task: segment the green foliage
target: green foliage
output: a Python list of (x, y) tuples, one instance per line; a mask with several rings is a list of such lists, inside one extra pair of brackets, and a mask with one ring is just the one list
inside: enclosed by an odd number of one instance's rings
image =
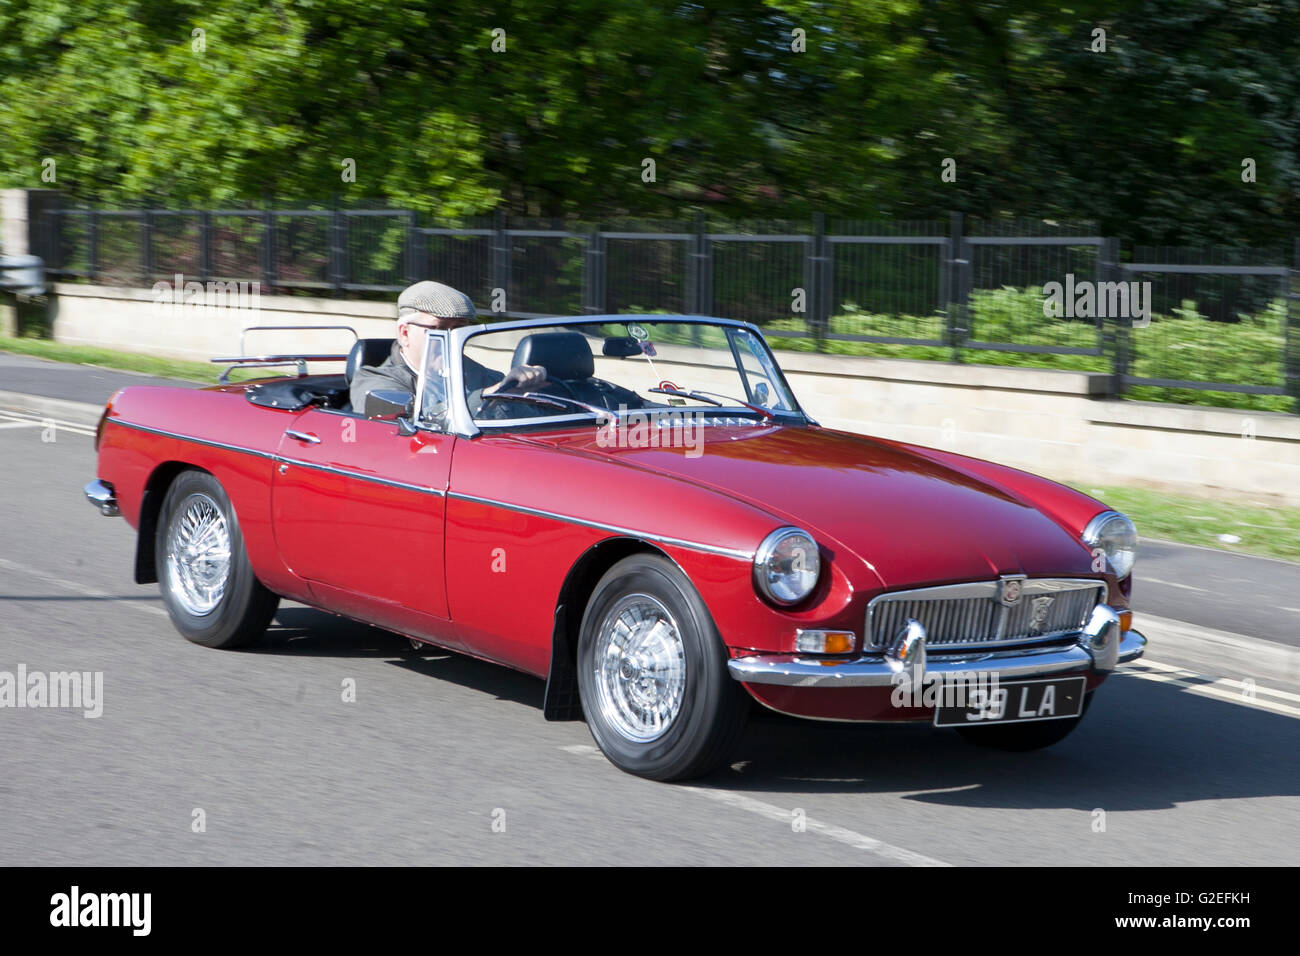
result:
[[(258, 0), (0, 0), (0, 186), (57, 187), (73, 200), (103, 205), (230, 206), (274, 198), (312, 206), (379, 200), (452, 220), (503, 208), (513, 215), (605, 221), (706, 210), (714, 222), (766, 219), (942, 220), (951, 209), (988, 221), (1093, 219), (1100, 234), (1148, 245), (1224, 245), (1291, 250), (1300, 198), (1300, 0), (1247, 4), (1210, 0), (991, 0), (946, 4), (928, 0), (724, 0), (699, 5), (670, 0), (306, 0), (300, 3)], [(1180, 307), (1133, 334), (1133, 375), (1279, 385), (1280, 316), (1273, 303), (1228, 326)], [(830, 332), (946, 341), (946, 317), (911, 299), (914, 277), (932, 266), (925, 249), (904, 256), (837, 259), (837, 281), (860, 292), (831, 319)], [(1045, 321), (1032, 288), (977, 292), (965, 317), (974, 340), (1092, 348), (1097, 335), (1088, 322)], [(714, 302), (729, 315), (761, 314), (803, 276), (778, 245), (730, 246), (714, 278)], [(582, 263), (564, 243), (530, 242), (528, 277), (547, 311), (577, 311)], [(400, 230), (373, 221), (355, 265), (361, 282), (389, 285), (401, 264)], [(300, 249), (284, 279), (323, 280), (327, 242), (302, 221), (285, 227), (285, 244)], [(1107, 358), (966, 349), (962, 361), (1107, 371)], [(1142, 387), (1133, 396), (1266, 409), (1292, 407), (1287, 398)], [(831, 339), (819, 344), (829, 352), (951, 359), (949, 346), (873, 345)], [(128, 261), (133, 225), (123, 219), (100, 234), (104, 262)], [(159, 266), (192, 269), (183, 237), (157, 237)], [(218, 224), (238, 261), (256, 262), (255, 235)], [(939, 178), (943, 159), (956, 160), (956, 182)], [(780, 338), (786, 348), (814, 349), (813, 339)], [(1255, 161), (1257, 182), (1242, 182), (1242, 160)], [(770, 334), (804, 329), (792, 320), (770, 324)], [(55, 182), (41, 180), (45, 159), (54, 160)], [(654, 182), (642, 179), (645, 158), (657, 164)], [(1097, 28), (1106, 31), (1106, 51), (1092, 49)]]
[[(157, 0), (7, 0), (0, 4), (0, 185), (41, 187), (42, 159), (56, 161), (56, 187), (85, 202), (217, 205), (258, 200), (265, 192), (295, 202), (374, 199), (455, 218), (504, 206), (515, 215), (601, 219), (630, 215), (680, 215), (691, 205), (726, 217), (801, 218), (818, 209), (832, 217), (934, 219), (953, 209), (975, 215), (1098, 220), (1102, 232), (1147, 244), (1288, 246), (1300, 206), (1300, 72), (1300, 2), (1229, 4), (1219, 0), (1079, 0), (1068, 7), (1032, 0), (939, 3), (922, 0), (779, 0), (683, 4), (675, 0), (441, 0), (312, 0), (308, 2)], [(957, 160), (957, 182), (940, 181), (943, 158)], [(1255, 159), (1258, 182), (1241, 182), (1241, 161)], [(1107, 52), (1090, 49), (1096, 27), (1107, 30)], [(641, 179), (646, 157), (656, 160), (656, 181)], [(340, 176), (346, 159), (355, 160), (355, 183)], [(504, 31), (505, 51), (493, 50), (493, 31)]]

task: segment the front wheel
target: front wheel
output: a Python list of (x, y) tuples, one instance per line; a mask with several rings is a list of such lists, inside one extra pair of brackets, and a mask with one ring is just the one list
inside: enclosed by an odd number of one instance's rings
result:
[(615, 564), (596, 585), (583, 617), (578, 646), (579, 691), (589, 728), (599, 748), (616, 766), (632, 774), (663, 781), (688, 779), (706, 774), (726, 762), (742, 734), (750, 705), (744, 692), (728, 675), (725, 649), (702, 599), (679, 569), (662, 556), (645, 554), (631, 556)]
[(959, 727), (958, 732), (969, 742), (977, 745), (1010, 752), (1026, 752), (1046, 748), (1059, 742), (1072, 733), (1086, 714), (1095, 692), (1087, 692), (1084, 697), (1083, 705), (1080, 715), (1076, 717), (981, 727)]
[(234, 509), (219, 482), (210, 473), (192, 470), (181, 473), (171, 484), (161, 506), (155, 546), (159, 561), (159, 581), (164, 601), (174, 625), (190, 641), (208, 647), (225, 649), (251, 645), (261, 638), (278, 605), (279, 598), (256, 579), (248, 560)]

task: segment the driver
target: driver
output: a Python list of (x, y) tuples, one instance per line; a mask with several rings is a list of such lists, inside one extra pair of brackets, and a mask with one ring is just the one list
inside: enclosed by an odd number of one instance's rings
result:
[[(478, 318), (474, 306), (466, 294), (440, 283), (426, 280), (410, 286), (399, 295), (397, 336), (389, 357), (378, 366), (363, 366), (355, 372), (350, 390), (352, 408), (363, 410), (366, 394), (375, 389), (398, 389), (414, 395), (417, 389), (418, 369), (422, 357), (423, 329), (450, 330), (464, 325)], [(519, 365), (505, 376), (465, 356), (462, 363), (466, 392), (489, 394), (513, 388), (532, 389), (546, 380), (546, 370), (540, 366)], [(426, 409), (435, 409), (446, 402), (441, 376), (430, 375), (426, 382)], [(434, 356), (437, 365), (441, 356)]]

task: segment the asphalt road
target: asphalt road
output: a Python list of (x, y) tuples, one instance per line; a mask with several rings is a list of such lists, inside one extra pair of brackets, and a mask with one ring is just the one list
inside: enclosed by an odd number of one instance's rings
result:
[(1140, 543), (1138, 564), (1135, 568), (1134, 606), (1139, 614), (1151, 614), (1300, 648), (1300, 565), (1287, 562), (1153, 540), (1143, 539)]
[(102, 406), (117, 389), (131, 385), (164, 385), (186, 387), (199, 387), (196, 383), (156, 377), (86, 365), (59, 362), (8, 353), (0, 352), (0, 390), (92, 404)]
[[(1121, 674), (1110, 681), (1079, 730), (1058, 747), (1028, 756), (985, 752), (933, 728), (807, 723), (757, 711), (731, 767), (692, 786), (654, 784), (623, 774), (598, 755), (583, 723), (545, 723), (540, 714), (543, 682), (462, 656), (411, 652), (400, 638), (295, 605), (283, 605), (263, 647), (246, 653), (213, 651), (187, 643), (173, 630), (153, 587), (131, 583), (133, 533), (121, 520), (100, 518), (83, 500), (80, 488), (95, 470), (90, 438), (83, 435), (22, 422), (0, 421), (0, 671), (102, 671), (103, 716), (58, 709), (0, 709), (0, 864), (861, 864), (1128, 864), (1226, 865), (1294, 863), (1300, 839), (1300, 773), (1295, 716), (1197, 692), (1197, 680), (1171, 683)], [(1294, 604), (1295, 567), (1273, 562), (1223, 564), (1214, 553), (1175, 549), (1144, 556), (1148, 573), (1165, 580), (1200, 583), (1233, 573), (1272, 601)], [(1172, 588), (1167, 610), (1197, 619), (1228, 597)], [(1281, 640), (1295, 639), (1282, 612), (1260, 612)], [(355, 702), (342, 699), (348, 680), (356, 682)]]

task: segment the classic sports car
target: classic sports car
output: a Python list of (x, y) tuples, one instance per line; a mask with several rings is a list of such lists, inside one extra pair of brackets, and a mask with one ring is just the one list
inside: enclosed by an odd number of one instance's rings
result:
[[(1066, 487), (1010, 468), (938, 450), (822, 428), (801, 409), (757, 327), (704, 316), (608, 316), (517, 321), (426, 333), (417, 393), (371, 391), (360, 410), (350, 406), (348, 386), (358, 368), (387, 358), (393, 340), (360, 339), (346, 358), (346, 374), (305, 374), (194, 390), (131, 386), (112, 396), (97, 430), (98, 476), (85, 493), (102, 514), (121, 514), (138, 532), (134, 580), (158, 583), (175, 626), (194, 643), (227, 649), (258, 641), (282, 597), (546, 678), (545, 718), (586, 720), (600, 750), (627, 772), (666, 781), (701, 775), (727, 761), (754, 701), (789, 715), (839, 721), (932, 721), (985, 746), (1026, 751), (1059, 742), (1079, 723), (1095, 691), (1117, 664), (1141, 656), (1145, 644), (1128, 611), (1137, 533), (1129, 519)], [(521, 392), (511, 368), (542, 365), (547, 380)], [(246, 364), (300, 361), (296, 356), (262, 356)]]

